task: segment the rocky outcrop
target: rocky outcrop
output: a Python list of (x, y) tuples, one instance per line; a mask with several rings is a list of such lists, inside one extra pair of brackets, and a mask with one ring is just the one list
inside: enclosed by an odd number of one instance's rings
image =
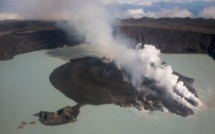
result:
[(80, 107), (81, 107), (78, 103), (77, 105), (72, 107), (68, 106), (58, 110), (57, 112), (53, 112), (41, 111), (38, 113), (34, 114), (34, 116), (38, 117), (40, 122), (45, 125), (49, 126), (53, 126), (65, 124), (73, 122), (73, 123), (77, 121), (77, 117), (80, 111)]

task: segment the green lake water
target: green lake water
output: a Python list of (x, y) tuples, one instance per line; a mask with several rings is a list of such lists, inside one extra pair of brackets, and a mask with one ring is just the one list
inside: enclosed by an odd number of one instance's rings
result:
[(38, 119), (32, 115), (42, 110), (45, 111), (55, 111), (68, 105), (72, 106), (76, 104), (74, 101), (66, 97), (52, 86), (49, 80), (49, 76), (52, 71), (59, 66), (67, 62), (71, 58), (75, 58), (94, 55), (88, 45), (81, 45), (76, 47), (51, 50), (43, 50), (19, 55), (10, 60), (0, 62), (0, 134), (144, 134), (214, 134), (215, 130), (215, 61), (206, 55), (196, 54), (162, 54), (161, 57), (163, 61), (172, 66), (174, 70), (184, 75), (195, 79), (194, 86), (196, 89), (203, 104), (195, 115), (185, 118), (160, 112), (154, 112), (151, 114), (144, 112), (138, 112), (137, 110), (130, 108), (123, 108), (114, 105), (86, 106), (82, 107), (78, 118), (78, 122), (53, 127), (41, 125), (39, 121), (34, 125), (28, 125), (22, 130), (16, 130), (22, 121), (30, 122)]

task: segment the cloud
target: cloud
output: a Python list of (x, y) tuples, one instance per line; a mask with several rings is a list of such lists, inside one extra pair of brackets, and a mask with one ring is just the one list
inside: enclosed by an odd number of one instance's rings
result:
[(171, 18), (179, 17), (177, 18), (193, 17), (193, 15), (189, 10), (185, 9), (181, 9), (181, 10), (177, 7), (175, 7), (171, 9), (163, 9), (159, 11), (155, 12), (151, 12), (151, 11), (146, 12), (142, 9), (130, 9), (124, 12), (124, 18), (140, 18), (145, 17), (158, 18), (162, 18), (166, 17)]
[(122, 4), (122, 5), (125, 4), (130, 4), (142, 6), (151, 6), (152, 4), (152, 2), (148, 1), (135, 1), (137, 2), (133, 1), (117, 1), (119, 2), (115, 1), (115, 3)]
[(208, 19), (211, 18), (215, 19), (215, 6), (212, 6), (204, 8), (201, 12), (200, 10), (200, 14), (199, 12), (198, 17), (204, 18)]
[[(94, 2), (108, 8), (112, 12), (111, 15), (114, 16), (126, 18), (132, 18), (151, 17), (155, 18), (164, 17), (183, 17), (181, 18), (188, 17), (199, 17), (210, 18), (211, 15), (213, 19), (213, 11), (206, 11), (207, 9), (203, 10), (204, 6), (205, 7), (211, 6), (215, 4), (215, 0), (202, 1), (194, 0), (182, 0), (180, 1), (172, 0), (118, 0), (89, 0), (90, 3)], [(71, 2), (74, 0), (61, 0), (59, 3), (59, 0), (46, 0), (48, 1), (40, 0), (4, 0), (3, 2), (0, 0), (0, 13), (14, 13), (23, 18), (28, 19), (49, 19), (53, 20), (66, 19), (73, 17), (74, 8), (77, 3), (85, 4), (77, 0), (76, 0), (75, 4)], [(195, 1), (199, 1), (196, 4)], [(212, 10), (214, 9), (209, 9)]]
[(172, 18), (176, 17), (183, 18), (188, 17), (192, 17), (193, 16), (191, 12), (189, 10), (185, 9), (180, 10), (178, 7), (174, 7), (173, 9), (162, 9), (161, 12), (159, 12), (155, 13), (155, 17), (159, 17), (157, 18), (164, 17), (168, 17)]
[(22, 19), (24, 18), (14, 13), (2, 13), (4, 14), (0, 14), (0, 20), (16, 20), (19, 19), (17, 20)]
[(68, 11), (68, 7), (70, 3), (69, 0), (63, 0), (60, 2), (57, 0), (48, 1), (38, 0), (29, 0), (28, 2), (24, 3), (25, 8), (21, 8), (20, 10), (22, 15), (23, 15), (25, 19), (59, 19), (70, 18), (68, 17), (72, 14)]
[(140, 18), (141, 18), (145, 16), (151, 16), (149, 14), (145, 13), (143, 9), (130, 9), (125, 12), (125, 16), (129, 18), (131, 17), (132, 18), (137, 18), (135, 19)]
[(81, 0), (78, 1), (74, 3), (71, 3), (75, 0), (60, 0), (62, 1), (56, 0), (46, 0), (48, 1), (40, 0), (15, 0), (10, 2), (6, 1), (0, 1), (0, 9), (1, 13), (13, 13), (19, 15), (17, 16), (22, 16), (23, 19), (32, 19), (36, 20), (38, 19), (42, 19), (47, 20), (45, 19), (52, 20), (67, 19), (71, 18), (72, 14), (72, 11), (76, 9), (75, 6), (76, 5), (79, 3), (81, 3)]
[[(100, 2), (108, 4), (113, 3), (128, 4), (132, 4), (143, 3), (141, 4), (146, 5), (150, 4), (151, 6), (151, 3), (160, 2), (164, 2), (179, 3), (190, 3), (194, 2), (203, 1), (203, 0), (179, 0), (181, 1), (175, 0), (143, 0), (145, 1), (141, 0), (99, 0)], [(204, 0), (205, 3), (206, 2), (211, 2), (215, 1), (215, 0)]]
[(142, 2), (137, 3), (137, 5), (147, 6), (151, 6), (152, 4), (152, 2), (146, 1)]

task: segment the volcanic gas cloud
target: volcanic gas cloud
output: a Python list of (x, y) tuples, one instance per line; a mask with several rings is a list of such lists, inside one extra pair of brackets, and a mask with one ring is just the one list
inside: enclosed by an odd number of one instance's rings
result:
[[(94, 1), (78, 0), (80, 1), (73, 0), (67, 3), (71, 5), (71, 9), (72, 14), (70, 18), (64, 26), (65, 30), (66, 28), (69, 34), (69, 27), (75, 27), (79, 34), (85, 37), (85, 42), (91, 45), (94, 51), (99, 58), (89, 58), (73, 60), (69, 63), (57, 69), (51, 74), (50, 79), (53, 85), (67, 96), (76, 101), (81, 106), (87, 104), (101, 104), (112, 103), (129, 106), (133, 105), (138, 105), (138, 109), (157, 110), (167, 109), (169, 112), (184, 116), (192, 114), (202, 104), (195, 93), (195, 91), (191, 86), (191, 81), (186, 82), (188, 79), (173, 71), (171, 66), (162, 64), (159, 56), (160, 52), (154, 46), (148, 45), (143, 45), (143, 50), (137, 47), (143, 44), (138, 44), (135, 49), (123, 38), (113, 36), (113, 30), (112, 26), (115, 22), (114, 17), (110, 15), (109, 11), (105, 9), (102, 5)], [(106, 93), (104, 101), (94, 98), (93, 99), (91, 92), (101, 96)], [(107, 99), (107, 93), (110, 97), (116, 97), (116, 102), (112, 99)], [(81, 90), (82, 96), (78, 91), (70, 88), (75, 87)], [(83, 92), (89, 92), (91, 95), (91, 99)], [(108, 60), (110, 62), (102, 62), (102, 58)], [(76, 79), (81, 80), (81, 85), (77, 83)], [(106, 71), (106, 75), (102, 74)], [(67, 72), (74, 72), (70, 74)], [(61, 79), (62, 75), (65, 77)], [(125, 101), (119, 101), (121, 99)], [(83, 95), (85, 94), (86, 98)]]
[[(140, 91), (148, 91), (142, 85), (143, 79), (149, 79), (154, 80), (156, 85), (166, 91), (164, 97), (171, 98), (185, 106), (195, 110), (197, 106), (201, 105), (200, 101), (194, 94), (189, 91), (182, 81), (178, 81), (178, 76), (174, 75), (171, 66), (167, 66), (163, 65), (159, 57), (160, 51), (154, 47), (150, 45), (144, 45), (143, 49), (132, 49), (126, 40), (121, 38), (113, 37), (112, 33), (113, 31), (112, 26), (114, 22), (114, 19), (105, 8), (95, 3), (87, 2), (85, 0), (86, 4), (80, 6), (75, 12), (73, 17), (69, 20), (69, 24), (77, 29), (80, 34), (84, 35), (87, 43), (91, 44), (94, 50), (98, 57), (105, 57), (112, 60), (112, 59), (116, 60), (118, 64), (127, 70), (131, 76), (131, 80), (134, 87)], [(198, 104), (195, 106), (191, 105), (187, 100), (190, 100)]]

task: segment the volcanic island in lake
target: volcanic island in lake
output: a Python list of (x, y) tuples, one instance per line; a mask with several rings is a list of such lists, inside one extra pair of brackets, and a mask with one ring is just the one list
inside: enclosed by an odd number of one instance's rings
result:
[[(67, 63), (55, 69), (50, 75), (50, 81), (52, 85), (66, 96), (71, 99), (78, 103), (74, 107), (68, 106), (61, 109), (56, 112), (47, 112), (41, 111), (34, 115), (38, 117), (40, 122), (45, 125), (51, 125), (51, 126), (64, 124), (77, 121), (77, 118), (81, 107), (85, 105), (95, 105), (110, 104), (114, 104), (118, 105), (122, 107), (132, 107), (136, 108), (140, 110), (144, 109), (150, 111), (164, 111), (164, 108), (168, 110), (171, 113), (179, 115), (185, 117), (194, 114), (194, 110), (184, 105), (177, 101), (173, 98), (167, 95), (166, 90), (164, 90), (156, 84), (155, 80), (145, 78), (142, 82), (142, 87), (146, 90), (137, 90), (133, 85), (131, 81), (131, 75), (123, 67), (119, 68), (114, 61), (106, 62), (104, 58), (90, 57), (86, 57), (84, 58), (72, 59)], [(197, 97), (198, 97), (195, 89), (192, 87), (193, 79), (183, 76), (176, 72), (173, 73), (179, 77), (178, 81), (183, 81), (188, 90), (192, 93)], [(175, 90), (175, 94), (176, 94), (185, 99), (188, 103), (194, 107), (198, 105), (197, 103), (185, 97), (181, 94)]]

